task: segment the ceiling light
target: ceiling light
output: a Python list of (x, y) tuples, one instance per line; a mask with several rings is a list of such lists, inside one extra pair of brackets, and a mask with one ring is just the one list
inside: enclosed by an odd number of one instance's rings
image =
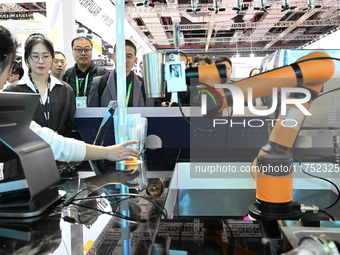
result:
[(152, 7), (156, 6), (152, 3), (151, 3), (147, 0), (144, 1), (136, 4), (136, 6), (143, 6), (147, 7), (148, 6)]
[(221, 2), (221, 0), (214, 0), (213, 3), (214, 1), (213, 6), (215, 7), (211, 8), (208, 8), (209, 11), (214, 11), (216, 15), (219, 11), (223, 11), (227, 10), (224, 8), (220, 8)]
[(237, 7), (233, 7), (232, 10), (236, 10), (237, 11), (237, 15), (240, 11), (244, 11), (248, 9), (248, 6), (244, 5), (242, 0), (237, 0)]
[(288, 0), (284, 0), (284, 5), (280, 7), (282, 7), (281, 12), (288, 10), (293, 10), (298, 7), (294, 6), (290, 6), (290, 1)]

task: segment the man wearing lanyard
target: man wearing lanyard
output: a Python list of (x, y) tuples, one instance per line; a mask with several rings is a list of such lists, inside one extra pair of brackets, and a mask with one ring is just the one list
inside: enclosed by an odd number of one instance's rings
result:
[[(136, 56), (137, 50), (135, 45), (129, 40), (125, 40), (126, 58), (126, 107), (143, 107), (147, 106), (150, 107), (154, 105), (153, 99), (147, 99), (145, 93), (144, 83), (142, 77), (140, 77), (131, 71), (133, 67), (137, 62), (138, 58)], [(107, 107), (111, 100), (117, 100), (116, 70), (100, 77), (95, 77), (93, 80), (90, 91), (88, 95), (88, 107)], [(116, 45), (114, 48), (114, 52), (112, 56), (113, 59), (116, 63)]]
[(76, 63), (75, 63), (74, 67), (68, 68), (63, 76), (63, 81), (67, 82), (73, 89), (74, 93), (76, 97), (76, 104), (77, 108), (82, 108), (86, 107), (87, 97), (88, 93), (90, 90), (90, 86), (94, 77), (102, 75), (109, 72), (108, 70), (102, 67), (100, 67), (92, 61), (92, 51), (93, 45), (90, 39), (81, 36), (72, 40), (71, 44), (73, 57)]

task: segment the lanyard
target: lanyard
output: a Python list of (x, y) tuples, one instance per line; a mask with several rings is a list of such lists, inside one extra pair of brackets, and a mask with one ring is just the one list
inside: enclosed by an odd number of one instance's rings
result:
[(30, 79), (36, 91), (36, 93), (40, 94), (40, 103), (42, 111), (43, 112), (47, 127), (49, 127), (50, 119), (50, 78), (48, 79), (47, 90), (47, 99), (46, 108), (40, 93), (37, 86), (36, 85), (33, 81), (30, 75)]
[[(88, 81), (91, 70), (92, 69), (90, 69), (85, 78), (85, 82), (84, 86), (83, 95), (85, 95), (87, 91)], [(79, 79), (77, 73), (76, 75), (76, 95), (79, 96), (79, 88), (80, 90), (79, 83)]]
[(132, 85), (133, 82), (131, 81), (129, 84), (127, 93), (126, 98), (126, 107), (128, 107), (128, 105), (130, 97)]

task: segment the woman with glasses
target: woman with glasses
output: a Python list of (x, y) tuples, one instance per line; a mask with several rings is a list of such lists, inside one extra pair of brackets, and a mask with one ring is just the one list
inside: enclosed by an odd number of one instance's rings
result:
[[(137, 143), (137, 141), (127, 141), (121, 144), (103, 147), (84, 143), (84, 142), (70, 138), (66, 138), (60, 135), (48, 128), (43, 128), (34, 121), (32, 121), (29, 128), (38, 135), (50, 145), (54, 156), (56, 160), (69, 162), (70, 161), (95, 160), (104, 159), (111, 161), (132, 160), (132, 157), (137, 157), (140, 153), (133, 149), (125, 147)], [(12, 71), (17, 47), (17, 43), (9, 31), (9, 30), (0, 25), (0, 90), (2, 89), (8, 76)], [(125, 182), (136, 178), (139, 173), (135, 174), (130, 171), (110, 171), (103, 175), (94, 177), (88, 185), (91, 190), (95, 189), (96, 187), (111, 183), (120, 183), (130, 187), (135, 186)], [(47, 50), (46, 56), (39, 52), (38, 62), (45, 56), (47, 61), (50, 57), (48, 53), (52, 55), (51, 51)], [(29, 59), (31, 54), (25, 55), (25, 59), (27, 63)], [(34, 69), (33, 64), (31, 73), (35, 76), (33, 69)], [(40, 40), (44, 41), (43, 36)], [(51, 77), (51, 85), (53, 81)], [(48, 79), (48, 76), (43, 76)]]
[(31, 34), (25, 42), (24, 60), (29, 69), (28, 71), (28, 75), (19, 80), (17, 84), (8, 86), (4, 91), (15, 92), (40, 93), (40, 106), (38, 106), (33, 119), (41, 126), (50, 128), (59, 134), (69, 137), (74, 126), (75, 101), (72, 88), (66, 83), (55, 78), (49, 73), (54, 59), (54, 51), (52, 43), (42, 34)]

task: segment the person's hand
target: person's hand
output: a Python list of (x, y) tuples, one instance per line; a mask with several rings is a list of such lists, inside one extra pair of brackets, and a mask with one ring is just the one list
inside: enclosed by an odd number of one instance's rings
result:
[(172, 103), (173, 102), (166, 101), (168, 102), (161, 102), (161, 106), (166, 107), (171, 107)]
[(106, 177), (107, 184), (122, 184), (130, 188), (138, 186), (140, 184), (133, 184), (127, 182), (130, 181), (138, 177), (140, 173), (139, 171), (132, 171), (134, 170), (129, 171), (113, 170), (104, 174)]
[(126, 146), (139, 143), (135, 140), (131, 140), (120, 144), (106, 147), (107, 151), (108, 149), (108, 154), (106, 158), (107, 160), (114, 161), (129, 160), (133, 160), (133, 157), (139, 157), (137, 156), (141, 153), (140, 152), (134, 149), (130, 148), (126, 148)]

